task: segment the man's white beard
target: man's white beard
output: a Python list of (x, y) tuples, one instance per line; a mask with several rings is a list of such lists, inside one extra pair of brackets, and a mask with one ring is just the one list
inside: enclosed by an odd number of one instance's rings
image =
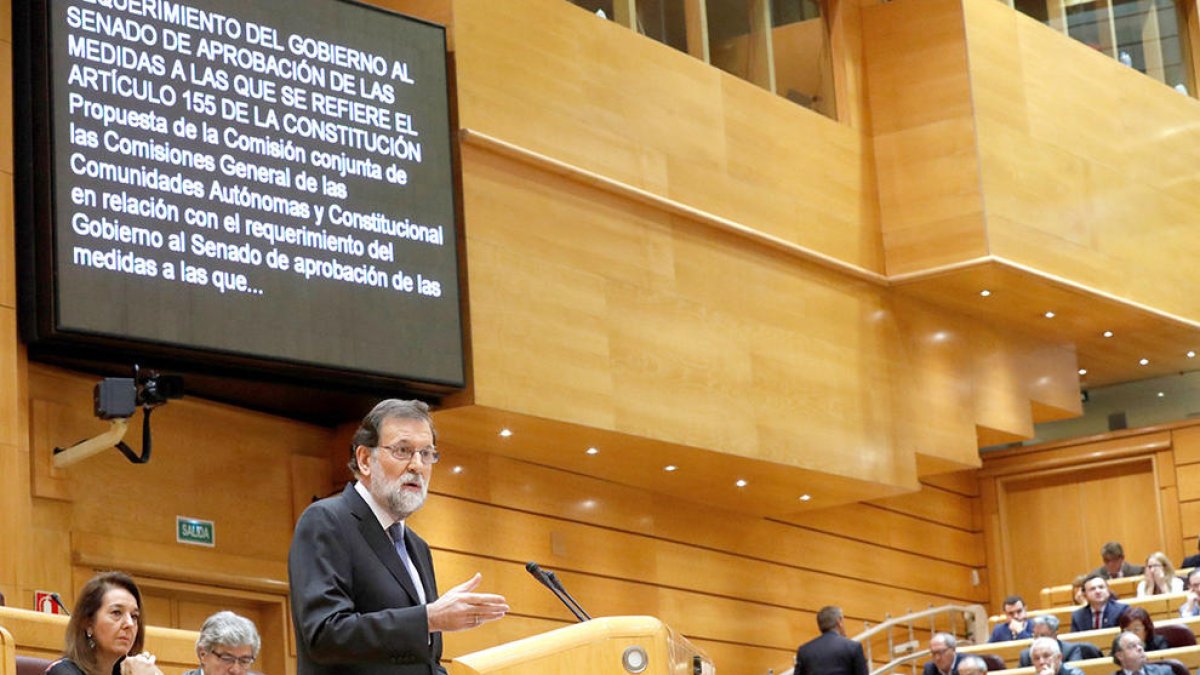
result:
[[(373, 497), (397, 520), (405, 520), (422, 507), (426, 499), (428, 490), (428, 482), (419, 474), (413, 471), (408, 471), (394, 480), (385, 478), (384, 473), (379, 465), (378, 458), (371, 458), (372, 479), (370, 491)], [(416, 482), (420, 484), (421, 490), (419, 494), (407, 491), (402, 486), (407, 482)]]

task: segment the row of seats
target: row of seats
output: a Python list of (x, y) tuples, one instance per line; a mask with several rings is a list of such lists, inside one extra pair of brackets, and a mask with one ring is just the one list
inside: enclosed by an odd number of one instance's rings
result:
[[(1040, 598), (1039, 607), (1054, 607), (1074, 604), (1074, 588), (1070, 583), (1056, 586), (1044, 588), (1040, 591)], [(1108, 580), (1110, 590), (1118, 595), (1123, 603), (1135, 597), (1137, 587), (1143, 580), (1143, 575), (1138, 575)], [(1190, 567), (1176, 570), (1175, 575), (1186, 581), (1187, 575), (1194, 569)]]
[[(1180, 618), (1176, 617), (1155, 623), (1155, 632), (1163, 636), (1173, 648), (1193, 647), (1197, 644), (1195, 634), (1200, 628), (1200, 617)], [(959, 654), (994, 655), (1007, 666), (1016, 666), (1019, 662), (1019, 653), (1031, 646), (1032, 638), (1012, 641), (963, 646), (958, 649)], [(1086, 643), (1092, 644), (1105, 653), (1109, 652), (1113, 641), (1119, 632), (1117, 627), (1071, 633), (1060, 633), (1059, 639), (1065, 642)], [(1167, 650), (1158, 652), (1150, 652), (1151, 658)]]
[[(1119, 601), (1132, 607), (1140, 607), (1146, 610), (1151, 617), (1156, 623), (1161, 619), (1179, 618), (1179, 609), (1187, 599), (1187, 593), (1170, 594), (1138, 597), (1122, 597)], [(1068, 605), (1028, 611), (1026, 616), (1031, 617), (1042, 615), (1055, 615), (1059, 620), (1062, 626), (1069, 627), (1071, 623), (1071, 614), (1078, 609), (1079, 605)], [(1005, 615), (994, 615), (989, 618), (990, 626), (1009, 621)]]

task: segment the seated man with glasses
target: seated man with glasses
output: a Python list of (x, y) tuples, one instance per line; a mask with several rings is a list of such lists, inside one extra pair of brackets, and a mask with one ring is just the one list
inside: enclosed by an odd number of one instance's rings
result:
[(259, 635), (253, 622), (230, 611), (221, 611), (209, 617), (202, 626), (196, 647), (200, 668), (185, 672), (184, 675), (220, 675), (248, 673), (258, 654), (261, 644)]

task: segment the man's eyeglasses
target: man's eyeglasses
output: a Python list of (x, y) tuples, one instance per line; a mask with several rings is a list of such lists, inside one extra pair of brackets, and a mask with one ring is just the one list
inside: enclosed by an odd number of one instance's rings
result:
[(245, 668), (249, 668), (255, 661), (255, 657), (251, 656), (240, 657), (236, 657), (230, 654), (214, 651), (210, 652), (227, 666), (232, 666), (236, 664), (240, 665)]
[(433, 446), (418, 450), (401, 445), (399, 446), (393, 445), (391, 446), (377, 446), (377, 449), (382, 449), (386, 450), (398, 461), (406, 463), (411, 461), (414, 455), (420, 454), (422, 462), (429, 465), (436, 464), (440, 459), (440, 452)]

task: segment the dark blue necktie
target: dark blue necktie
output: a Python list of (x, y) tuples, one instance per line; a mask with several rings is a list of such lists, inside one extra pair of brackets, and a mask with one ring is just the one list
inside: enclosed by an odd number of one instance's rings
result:
[(418, 594), (420, 601), (423, 605), (426, 601), (424, 590), (418, 573), (407, 551), (404, 541), (404, 535), (405, 529), (402, 522), (397, 522), (386, 529), (394, 544), (395, 549)]

